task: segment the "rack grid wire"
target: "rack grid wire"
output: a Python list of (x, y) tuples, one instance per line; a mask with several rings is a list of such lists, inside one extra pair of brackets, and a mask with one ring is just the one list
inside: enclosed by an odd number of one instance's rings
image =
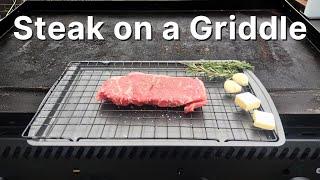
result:
[[(241, 141), (275, 142), (279, 139), (275, 131), (264, 130), (253, 127), (252, 122), (251, 114), (242, 110), (234, 104), (234, 96), (226, 93), (223, 88), (223, 80), (209, 80), (204, 76), (191, 74), (186, 72), (186, 65), (181, 63), (145, 62), (111, 62), (107, 63), (99, 62), (76, 62), (68, 65), (65, 72), (51, 89), (32, 121), (28, 126), (23, 136), (32, 139), (47, 139), (58, 140), (64, 139), (70, 141), (79, 141), (83, 139), (182, 139), (201, 140), (213, 140), (218, 142)], [(112, 77), (126, 75), (131, 72), (141, 72), (151, 74), (159, 74), (172, 76), (191, 77), (197, 77), (203, 81), (207, 91), (208, 103), (204, 106), (191, 113), (185, 114), (182, 107), (172, 108), (163, 108), (152, 106), (127, 106), (123, 107), (114, 105), (110, 102), (98, 102), (95, 97), (96, 93), (104, 81)], [(243, 91), (254, 93), (250, 85), (243, 89)]]

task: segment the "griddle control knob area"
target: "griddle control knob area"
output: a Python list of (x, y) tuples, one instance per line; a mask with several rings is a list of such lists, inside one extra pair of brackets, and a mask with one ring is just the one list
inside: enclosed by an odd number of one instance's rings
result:
[(311, 180), (309, 178), (303, 177), (295, 177), (293, 178), (289, 179), (291, 180)]
[(80, 169), (76, 168), (75, 167), (72, 171), (73, 176), (79, 176), (80, 174)]

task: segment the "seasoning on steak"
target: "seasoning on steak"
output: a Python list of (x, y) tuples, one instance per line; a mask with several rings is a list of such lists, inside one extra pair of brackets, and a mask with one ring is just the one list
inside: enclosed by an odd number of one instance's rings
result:
[(144, 105), (155, 105), (161, 107), (173, 107), (184, 106), (184, 112), (186, 113), (194, 111), (194, 109), (204, 106), (207, 101), (206, 90), (202, 81), (197, 78), (183, 77), (174, 77), (162, 75), (145, 74), (138, 72), (133, 72), (125, 76), (121, 76), (113, 77), (105, 81), (97, 94), (96, 98), (98, 101), (105, 100), (111, 101), (115, 104), (121, 106), (126, 106), (130, 104), (139, 106)]

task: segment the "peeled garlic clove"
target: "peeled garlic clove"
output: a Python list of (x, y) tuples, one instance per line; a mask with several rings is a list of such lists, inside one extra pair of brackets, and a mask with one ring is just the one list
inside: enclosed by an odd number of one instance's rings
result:
[(226, 80), (224, 84), (224, 88), (227, 93), (237, 93), (241, 92), (242, 88), (241, 86), (234, 81), (232, 80)]
[(243, 73), (237, 73), (232, 76), (232, 80), (239, 84), (239, 85), (243, 86), (247, 86), (249, 84), (249, 80), (247, 76), (248, 75), (246, 75)]

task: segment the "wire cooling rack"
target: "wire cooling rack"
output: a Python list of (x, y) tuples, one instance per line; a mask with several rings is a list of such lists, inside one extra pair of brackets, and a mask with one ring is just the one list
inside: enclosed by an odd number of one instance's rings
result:
[(277, 129), (273, 131), (264, 130), (253, 127), (250, 113), (243, 111), (234, 104), (234, 97), (223, 90), (223, 80), (210, 80), (202, 76), (196, 76), (203, 81), (207, 91), (208, 103), (194, 112), (185, 114), (182, 107), (172, 108), (163, 108), (152, 106), (132, 106), (121, 107), (108, 102), (98, 102), (95, 98), (96, 93), (104, 81), (112, 77), (126, 75), (131, 72), (140, 72), (152, 74), (159, 74), (173, 76), (196, 77), (186, 72), (186, 65), (178, 62), (74, 62), (69, 64), (66, 70), (48, 93), (35, 116), (22, 135), (33, 145), (148, 145), (207, 146), (242, 146), (257, 145), (270, 146), (281, 145), (284, 141), (283, 129), (277, 112), (272, 101), (262, 85), (251, 72), (246, 72), (250, 79), (250, 85), (243, 90), (252, 93), (262, 100), (261, 110), (274, 113), (277, 121)]

